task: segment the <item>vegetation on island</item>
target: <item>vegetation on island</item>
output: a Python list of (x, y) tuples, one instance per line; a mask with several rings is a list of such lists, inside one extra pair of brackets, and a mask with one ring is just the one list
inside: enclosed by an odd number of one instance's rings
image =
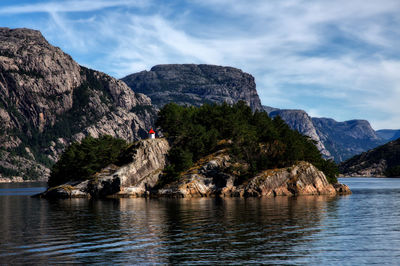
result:
[(112, 137), (107, 135), (96, 138), (89, 136), (83, 139), (81, 143), (75, 142), (68, 147), (63, 153), (57, 163), (52, 167), (50, 176), (48, 182), (49, 187), (60, 185), (69, 181), (89, 179), (93, 174), (110, 164), (118, 162), (120, 154), (129, 146), (125, 140)]
[[(293, 130), (279, 117), (272, 119), (264, 112), (253, 112), (243, 101), (231, 106), (227, 104), (217, 105), (204, 104), (200, 107), (184, 107), (173, 103), (165, 105), (160, 111), (157, 124), (171, 144), (171, 148), (168, 155), (168, 164), (164, 170), (164, 174), (159, 184), (169, 183), (177, 179), (182, 172), (188, 169), (198, 160), (222, 148), (227, 151), (237, 167), (228, 170), (239, 174), (238, 183), (242, 182), (263, 170), (290, 166), (299, 161), (308, 161), (325, 173), (329, 182), (336, 183), (338, 171), (336, 164), (323, 158), (311, 139)], [(89, 136), (83, 139), (81, 143), (75, 142), (66, 149), (59, 160), (52, 168), (48, 184), (50, 187), (59, 185), (68, 181), (89, 179), (97, 172), (109, 164), (121, 165), (126, 161), (125, 154), (129, 146), (124, 140), (114, 138), (110, 136), (103, 136), (97, 139)]]
[(242, 101), (232, 106), (227, 104), (217, 105), (204, 104), (200, 107), (185, 107), (172, 103), (166, 105), (160, 110), (157, 124), (171, 143), (171, 149), (168, 155), (169, 163), (165, 170), (164, 183), (168, 183), (178, 178), (180, 173), (188, 169), (199, 159), (220, 149), (221, 142), (225, 143), (227, 149), (233, 161), (246, 166), (239, 169), (230, 169), (240, 173), (239, 183), (264, 170), (290, 166), (299, 161), (308, 161), (324, 172), (330, 183), (337, 183), (338, 167), (333, 161), (324, 159), (315, 145), (314, 141), (292, 129), (279, 117), (272, 119), (264, 112), (254, 112)]

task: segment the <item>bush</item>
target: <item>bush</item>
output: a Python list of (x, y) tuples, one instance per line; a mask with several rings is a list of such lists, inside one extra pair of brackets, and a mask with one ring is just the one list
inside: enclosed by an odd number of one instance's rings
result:
[(66, 149), (57, 163), (52, 168), (48, 183), (49, 187), (60, 185), (68, 181), (89, 179), (92, 175), (108, 165), (117, 161), (121, 151), (125, 150), (128, 146), (125, 140), (119, 139), (107, 135), (99, 138), (87, 137), (80, 143), (76, 142), (72, 144)]

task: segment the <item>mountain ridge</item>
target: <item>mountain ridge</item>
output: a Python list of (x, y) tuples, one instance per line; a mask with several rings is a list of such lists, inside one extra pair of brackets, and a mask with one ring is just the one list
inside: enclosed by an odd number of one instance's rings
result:
[(0, 172), (3, 177), (12, 176), (23, 176), (32, 179), (40, 178), (45, 179), (48, 175), (51, 164), (55, 162), (63, 149), (72, 141), (79, 140), (88, 135), (96, 136), (107, 134), (131, 141), (146, 135), (147, 128), (153, 126), (155, 110), (151, 105), (151, 100), (145, 95), (133, 92), (126, 84), (101, 72), (95, 71), (81, 66), (59, 48), (49, 44), (39, 31), (27, 29), (18, 29), (0, 28), (0, 133)]

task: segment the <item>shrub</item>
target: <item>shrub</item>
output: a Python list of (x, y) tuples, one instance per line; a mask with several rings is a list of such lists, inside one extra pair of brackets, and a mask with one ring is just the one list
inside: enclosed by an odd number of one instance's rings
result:
[(106, 166), (117, 161), (121, 151), (126, 149), (127, 145), (125, 140), (115, 138), (106, 135), (99, 138), (87, 137), (80, 143), (76, 142), (72, 144), (66, 149), (57, 163), (52, 168), (50, 177), (48, 183), (50, 187), (62, 184), (68, 181), (89, 179), (92, 175)]

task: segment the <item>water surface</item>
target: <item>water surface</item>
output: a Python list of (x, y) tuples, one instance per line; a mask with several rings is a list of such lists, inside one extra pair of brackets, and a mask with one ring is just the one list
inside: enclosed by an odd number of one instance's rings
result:
[(28, 197), (43, 190), (45, 184), (0, 184), (0, 264), (92, 263), (107, 264), (171, 264), (252, 264), (297, 264), (330, 265), (391, 264), (396, 264), (400, 259), (400, 179), (348, 178), (340, 180), (351, 187), (353, 194), (348, 196), (332, 197), (321, 196), (281, 197), (266, 199), (251, 198), (247, 199), (234, 198), (222, 199), (124, 199), (93, 201), (82, 199), (74, 199), (50, 201)]

